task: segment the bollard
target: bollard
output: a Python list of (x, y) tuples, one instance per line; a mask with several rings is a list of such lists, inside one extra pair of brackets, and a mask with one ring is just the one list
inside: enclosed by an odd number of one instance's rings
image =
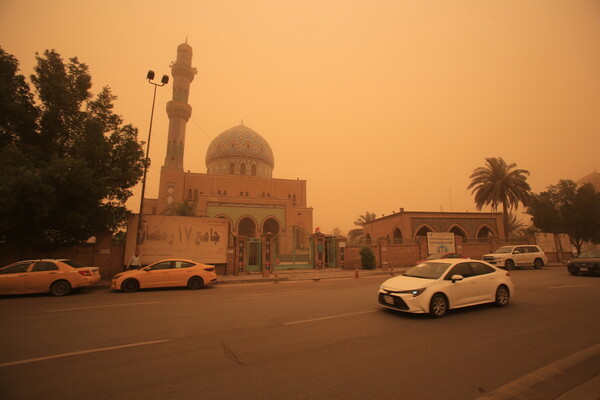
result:
[(315, 269), (313, 278), (314, 282), (318, 282), (320, 279), (318, 275), (318, 271)]
[(394, 276), (393, 267), (392, 265), (390, 268), (390, 275), (393, 276)]
[(274, 272), (275, 276), (274, 274), (274, 284), (278, 284), (279, 283), (278, 280), (278, 273), (276, 269)]
[(359, 275), (358, 268), (355, 269), (355, 274), (354, 278), (357, 279), (359, 278)]

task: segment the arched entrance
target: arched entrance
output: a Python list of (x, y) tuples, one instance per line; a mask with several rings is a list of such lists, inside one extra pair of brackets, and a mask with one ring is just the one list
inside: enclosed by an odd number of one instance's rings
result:
[(249, 238), (256, 238), (256, 223), (252, 218), (248, 217), (244, 217), (239, 221), (238, 226), (237, 232), (238, 236), (245, 236)]

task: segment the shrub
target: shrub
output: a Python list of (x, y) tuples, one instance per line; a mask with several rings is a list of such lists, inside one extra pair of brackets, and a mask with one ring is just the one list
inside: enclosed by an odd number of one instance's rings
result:
[(375, 255), (373, 251), (370, 247), (362, 247), (359, 253), (361, 257), (361, 265), (362, 269), (374, 269), (376, 263), (375, 259)]

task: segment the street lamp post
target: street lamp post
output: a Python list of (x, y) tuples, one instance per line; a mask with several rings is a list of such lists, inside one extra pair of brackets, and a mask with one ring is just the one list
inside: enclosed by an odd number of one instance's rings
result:
[(160, 83), (153, 82), (155, 74), (153, 70), (149, 70), (146, 78), (150, 84), (154, 85), (154, 89), (152, 106), (148, 137), (144, 167), (140, 204), (138, 219), (138, 223), (136, 235), (136, 251), (140, 243), (140, 236), (143, 229), (143, 212), (146, 182), (148, 163), (149, 165), (149, 151), (150, 145), (154, 111), (155, 105), (156, 91), (157, 87), (165, 86), (168, 82), (170, 78), (166, 75), (163, 75)]

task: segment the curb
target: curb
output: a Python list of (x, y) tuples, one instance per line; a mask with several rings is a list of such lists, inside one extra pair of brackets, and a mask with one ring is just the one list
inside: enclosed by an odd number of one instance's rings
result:
[[(595, 357), (600, 357), (600, 343), (592, 346), (559, 360), (547, 365), (524, 376), (506, 384), (487, 394), (476, 399), (479, 400), (498, 400), (521, 399), (536, 398), (529, 396), (534, 392), (537, 385), (551, 382), (561, 376), (566, 374), (566, 371)], [(581, 393), (591, 394), (593, 396), (597, 388), (599, 368), (596, 365), (596, 371), (592, 378), (565, 393), (560, 393), (559, 396), (551, 398), (570, 399), (577, 397), (570, 397), (570, 394)]]

